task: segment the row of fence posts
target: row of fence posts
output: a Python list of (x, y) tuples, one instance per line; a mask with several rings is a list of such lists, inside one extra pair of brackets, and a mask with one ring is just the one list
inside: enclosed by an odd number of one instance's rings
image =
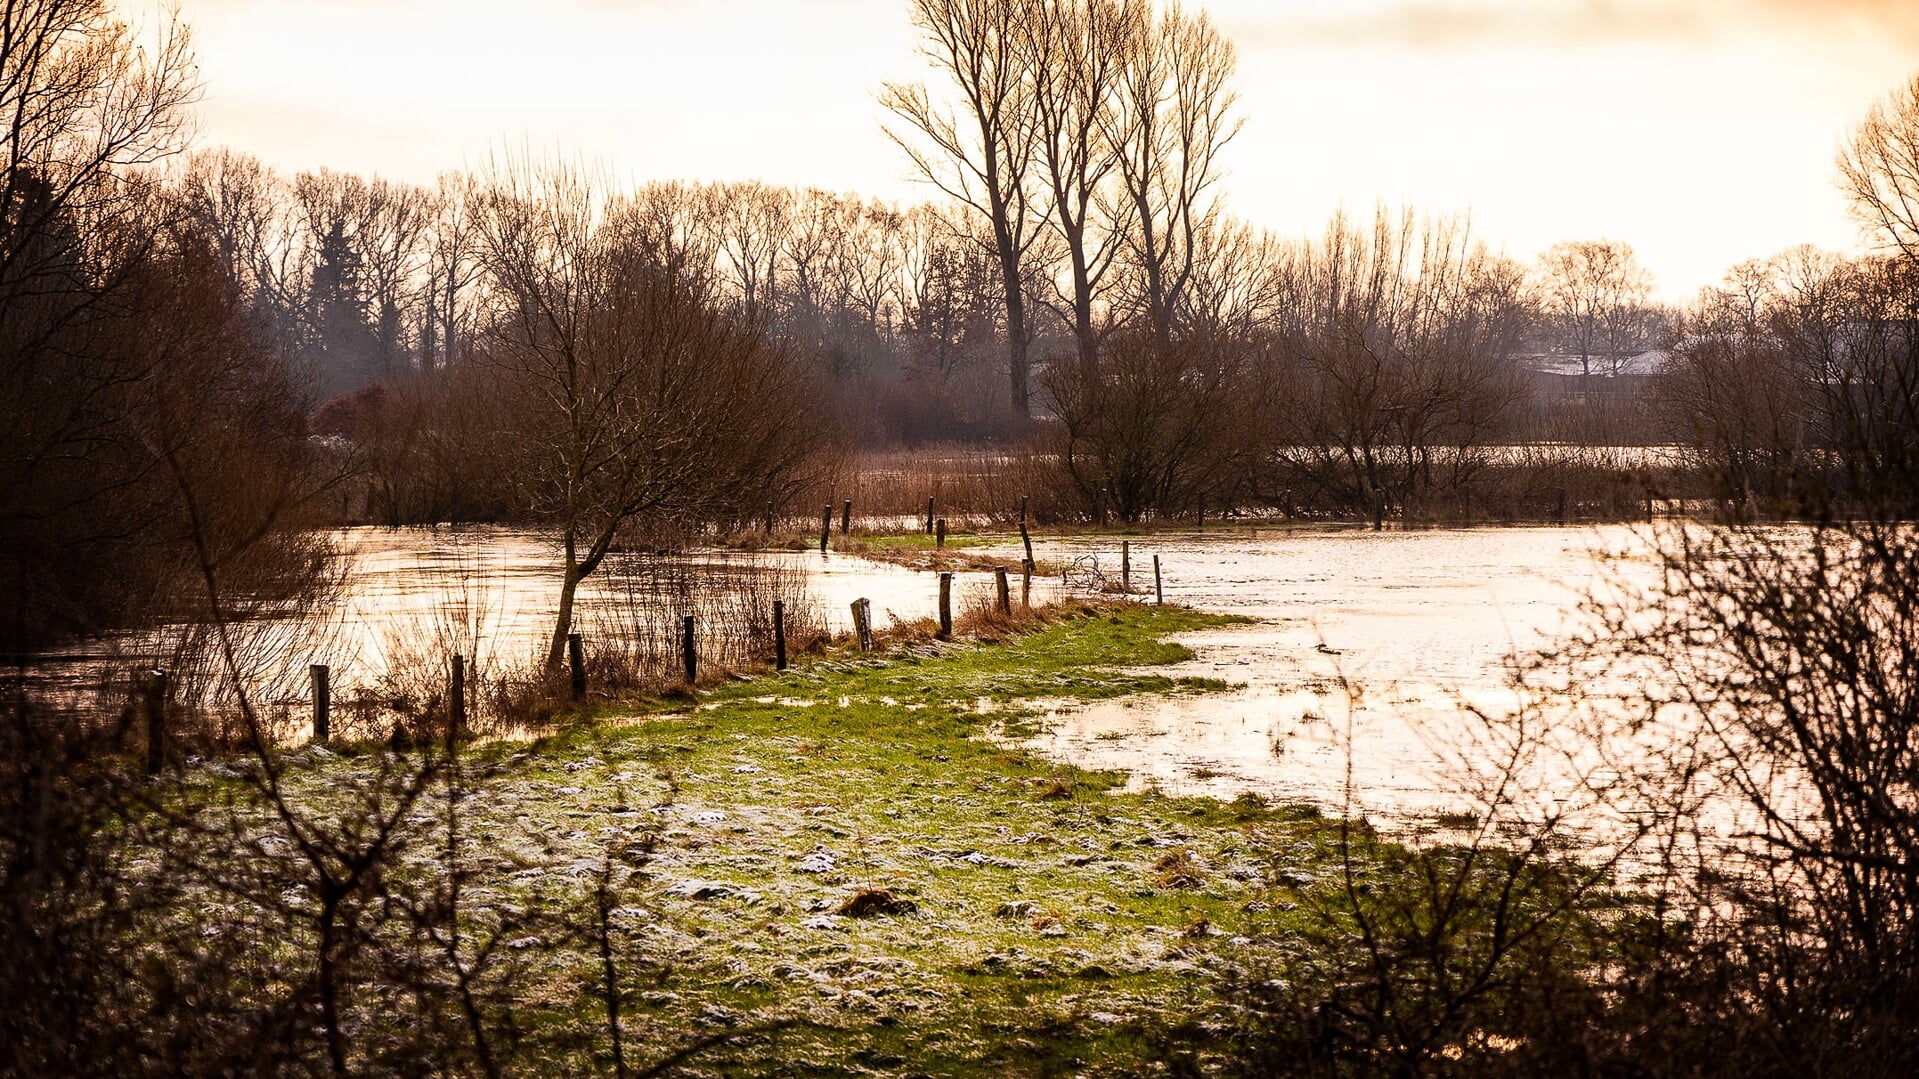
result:
[[(165, 753), (165, 705), (168, 695), (168, 674), (162, 669), (150, 671), (141, 695), (148, 725), (146, 772), (151, 775), (162, 770)], [(310, 664), (313, 740), (324, 743), (331, 738), (331, 671), (327, 664)], [(451, 752), (466, 727), (466, 657), (456, 654), (451, 659), (447, 747)], [(585, 699), (589, 686), (582, 633), (570, 633), (566, 640), (570, 695), (575, 702)], [(1036, 565), (1028, 523), (1028, 497), (1021, 497), (1019, 527), (1024, 551), (1021, 591), (1022, 606), (1030, 607), (1032, 578)], [(682, 654), (685, 682), (691, 686), (698, 681), (698, 653), (695, 616), (686, 614), (682, 621)], [(870, 601), (862, 596), (851, 604), (856, 641), (863, 652), (875, 648)], [(950, 639), (953, 631), (952, 598), (953, 572), (939, 573), (938, 611), (939, 639)], [(788, 669), (784, 600), (773, 601), (773, 630), (776, 671)], [(1012, 612), (1009, 574), (1004, 566), (994, 568), (996, 609), (1005, 617)], [(941, 548), (945, 544), (946, 520), (935, 516), (935, 500), (929, 497), (927, 527)], [(1130, 541), (1122, 541), (1122, 587), (1131, 592)], [(833, 506), (823, 506), (821, 548), (825, 552), (830, 539)], [(840, 513), (841, 535), (850, 534), (853, 501), (844, 500)], [(1160, 557), (1153, 555), (1156, 603), (1164, 604)], [(769, 533), (772, 527), (773, 507), (769, 503), (764, 524)]]

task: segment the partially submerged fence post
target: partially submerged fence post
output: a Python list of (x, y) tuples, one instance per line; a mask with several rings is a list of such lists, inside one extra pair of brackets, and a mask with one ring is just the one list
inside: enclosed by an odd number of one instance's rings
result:
[(1163, 587), (1160, 555), (1154, 554), (1153, 559), (1155, 586), (1156, 605), (1163, 605)]
[(946, 537), (947, 529), (947, 523), (945, 518), (939, 518), (936, 523), (935, 533), (936, 541), (936, 549), (943, 549)]
[(1006, 570), (1003, 566), (995, 567), (998, 608), (1001, 614), (1010, 616), (1011, 612), (1009, 578)]
[(871, 651), (875, 647), (871, 625), (870, 601), (864, 597), (853, 601), (851, 608), (857, 642), (861, 651)]
[(1030, 608), (1030, 599), (1033, 568), (1030, 562), (1022, 568), (1022, 608)]
[(1024, 557), (1023, 568), (1029, 576), (1036, 566), (1030, 535), (1024, 515), (1024, 509), (1022, 509), (1022, 518), (1020, 522), (1020, 532), (1024, 549)]
[(146, 686), (145, 707), (147, 715), (147, 743), (146, 774), (150, 776), (158, 773), (164, 764), (165, 752), (165, 708), (167, 697), (168, 674), (163, 668), (153, 668)]
[(943, 571), (939, 576), (939, 605), (938, 610), (940, 639), (949, 639), (952, 634), (952, 613), (951, 600), (953, 573)]
[(587, 677), (584, 660), (582, 634), (571, 632), (568, 636), (568, 652), (571, 682), (571, 697), (576, 701), (584, 699), (587, 688)]
[(458, 742), (466, 725), (466, 686), (464, 657), (457, 653), (451, 657), (452, 663), (449, 693), (449, 719), (446, 734), (446, 748), (450, 757), (456, 751)]
[(775, 650), (775, 662), (776, 670), (783, 671), (787, 668), (787, 656), (784, 623), (785, 610), (783, 601), (775, 600), (773, 604), (773, 623)]
[(931, 535), (934, 532), (935, 522), (935, 499), (929, 495), (927, 502), (926, 525), (926, 532)]
[(1122, 541), (1122, 590), (1131, 593), (1130, 570), (1130, 541)]
[(843, 501), (841, 521), (841, 533), (842, 537), (850, 535), (850, 528), (853, 504), (851, 499)]
[(685, 681), (688, 686), (697, 684), (698, 665), (695, 616), (687, 615), (683, 617), (682, 630), (682, 646)]
[(822, 554), (827, 553), (830, 539), (832, 514), (832, 508), (830, 503), (823, 506), (821, 535), (820, 542), (820, 550)]
[(324, 743), (330, 738), (330, 670), (327, 664), (310, 664), (313, 717), (312, 721), (313, 741)]

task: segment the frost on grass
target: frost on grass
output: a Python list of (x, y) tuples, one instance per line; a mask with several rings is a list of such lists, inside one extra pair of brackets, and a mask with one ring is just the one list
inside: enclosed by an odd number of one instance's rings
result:
[[(1207, 996), (1210, 972), (1258, 966), (1262, 950), (1296, 935), (1296, 888), (1312, 886), (1323, 856), (1320, 841), (1259, 811), (1119, 790), (1124, 777), (1066, 769), (985, 737), (988, 728), (1069, 692), (1103, 696), (1182, 689), (1145, 668), (1184, 657), (1155, 636), (1191, 626), (1171, 611), (1076, 620), (1002, 647), (952, 646), (907, 661), (818, 664), (749, 686), (722, 686), (690, 711), (650, 714), (531, 746), (492, 749), (493, 776), (461, 806), (460, 856), (480, 873), (465, 893), (481, 910), (508, 911), (538, 892), (583, 897), (605, 876), (619, 892), (606, 917), (632, 999), (635, 1033), (669, 1044), (687, 1032), (745, 1029), (770, 1020), (805, 1020), (780, 1042), (783, 1058), (737, 1069), (797, 1073), (911, 1045), (928, 1072), (972, 1071), (1020, 1031), (1075, 1059), (1126, 1052), (1114, 1030), (1231, 1006)], [(510, 941), (559, 997), (542, 1003), (550, 1021), (590, 1028), (597, 1013), (580, 988), (597, 975), (595, 956), (519, 936)], [(369, 760), (306, 753), (299, 796), (318, 806)], [(425, 848), (413, 870), (430, 874), (437, 851)]]

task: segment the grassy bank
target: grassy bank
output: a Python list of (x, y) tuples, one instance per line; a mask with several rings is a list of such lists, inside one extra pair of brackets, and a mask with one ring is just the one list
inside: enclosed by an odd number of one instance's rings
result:
[[(1123, 792), (1123, 776), (1058, 766), (1016, 747), (1014, 739), (1046, 702), (1140, 694), (1202, 694), (1224, 686), (1153, 671), (1190, 655), (1166, 635), (1221, 624), (1222, 618), (1174, 608), (1083, 609), (1034, 633), (1001, 643), (920, 644), (875, 661), (847, 655), (687, 699), (611, 714), (533, 744), (502, 743), (475, 753), (467, 768), (492, 774), (462, 808), (460, 856), (473, 870), (465, 892), (483, 926), (538, 899), (588, 893), (604, 873), (609, 884), (607, 947), (616, 969), (629, 1059), (656, 1060), (705, 1037), (734, 1035), (697, 1057), (694, 1068), (768, 1074), (1031, 1074), (1128, 1068), (1152, 1052), (1162, 1030), (1220, 1007), (1217, 973), (1258, 965), (1260, 951), (1299, 938), (1295, 900), (1327, 870), (1332, 834), (1311, 810)], [(583, 939), (526, 941), (519, 1020), (577, 1054), (551, 1063), (563, 1071), (605, 1061), (605, 954)], [(296, 802), (313, 810), (375, 769), (377, 757), (306, 752), (291, 779)], [(433, 873), (439, 855), (426, 843), (414, 870)]]

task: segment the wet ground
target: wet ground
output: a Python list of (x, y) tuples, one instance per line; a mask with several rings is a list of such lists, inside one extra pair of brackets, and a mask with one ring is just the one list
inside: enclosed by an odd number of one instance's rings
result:
[[(1478, 727), (1461, 714), (1462, 700), (1496, 712), (1510, 706), (1506, 675), (1511, 656), (1549, 644), (1567, 629), (1584, 595), (1614, 575), (1644, 574), (1640, 538), (1629, 528), (1481, 528), (1468, 530), (1405, 532), (1263, 530), (1144, 536), (1131, 540), (1132, 585), (1145, 601), (1153, 599), (1152, 557), (1159, 556), (1166, 601), (1257, 619), (1252, 625), (1182, 636), (1199, 656), (1176, 673), (1224, 679), (1243, 688), (1202, 699), (1144, 699), (1055, 708), (1035, 746), (1048, 754), (1089, 767), (1127, 769), (1135, 785), (1229, 797), (1247, 790), (1285, 799), (1355, 807), (1389, 816), (1416, 815), (1458, 807), (1458, 764), (1475, 756)], [(1110, 580), (1121, 574), (1120, 540), (1099, 537), (1037, 543), (1038, 558)]]

